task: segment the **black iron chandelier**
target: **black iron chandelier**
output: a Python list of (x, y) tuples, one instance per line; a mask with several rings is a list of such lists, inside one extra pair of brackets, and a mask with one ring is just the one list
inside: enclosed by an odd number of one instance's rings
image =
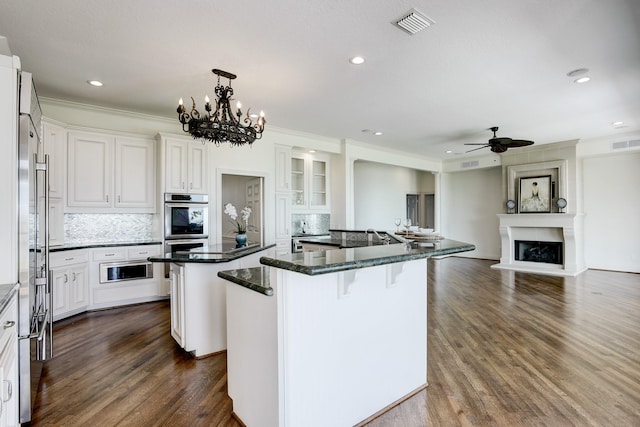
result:
[[(205, 97), (205, 107), (206, 113), (203, 117), (195, 106), (195, 100), (191, 97), (193, 105), (191, 111), (187, 113), (181, 97), (177, 110), (179, 120), (183, 127), (183, 131), (187, 132), (197, 139), (210, 141), (218, 145), (224, 142), (228, 142), (233, 146), (250, 145), (257, 139), (261, 139), (266, 121), (262, 110), (259, 115), (251, 115), (249, 107), (244, 118), (242, 118), (241, 104), (237, 101), (235, 117), (231, 110), (230, 102), (234, 93), (231, 84), (231, 80), (235, 79), (237, 75), (217, 69), (211, 71), (218, 76), (215, 91), (216, 96), (215, 109), (212, 114), (212, 106), (208, 97)], [(228, 86), (221, 85), (220, 80), (221, 76), (230, 80)], [(257, 119), (254, 124), (253, 119)]]

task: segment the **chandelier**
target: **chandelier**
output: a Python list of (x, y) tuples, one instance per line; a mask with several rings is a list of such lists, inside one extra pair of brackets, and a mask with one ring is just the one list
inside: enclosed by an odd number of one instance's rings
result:
[[(202, 116), (196, 108), (194, 99), (191, 97), (193, 105), (191, 111), (187, 113), (181, 97), (177, 110), (179, 119), (184, 131), (192, 135), (195, 139), (208, 140), (218, 145), (224, 142), (228, 142), (233, 146), (250, 145), (257, 139), (261, 139), (266, 121), (262, 110), (259, 116), (250, 114), (250, 107), (242, 119), (241, 103), (238, 101), (236, 105), (235, 117), (231, 110), (230, 103), (234, 92), (231, 86), (231, 80), (235, 79), (237, 75), (217, 69), (211, 71), (217, 75), (217, 84), (215, 88), (215, 94), (217, 98), (215, 102), (215, 111), (212, 112), (212, 107), (209, 98), (205, 95), (205, 106), (206, 114)], [(220, 76), (230, 80), (228, 86), (223, 86), (220, 82)], [(257, 119), (254, 124), (253, 119)]]

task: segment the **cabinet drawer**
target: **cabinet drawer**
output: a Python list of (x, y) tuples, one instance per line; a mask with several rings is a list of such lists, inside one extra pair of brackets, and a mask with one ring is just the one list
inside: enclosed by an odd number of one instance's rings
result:
[(80, 263), (87, 262), (89, 257), (88, 254), (88, 250), (72, 250), (68, 251), (52, 252), (50, 258), (51, 268), (55, 268)]
[(101, 261), (122, 260), (127, 258), (127, 252), (126, 248), (122, 247), (113, 247), (115, 248), (103, 249), (96, 249), (92, 250), (92, 261)]
[(11, 301), (0, 314), (0, 351), (2, 351), (10, 340), (14, 334), (17, 338), (17, 324), (18, 318), (16, 298), (14, 294)]
[(145, 259), (152, 256), (157, 256), (161, 254), (161, 245), (145, 245), (128, 249), (128, 259), (132, 260), (137, 259)]

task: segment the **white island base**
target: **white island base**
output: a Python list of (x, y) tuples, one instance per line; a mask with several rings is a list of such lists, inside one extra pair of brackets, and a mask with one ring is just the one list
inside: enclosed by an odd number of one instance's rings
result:
[(267, 296), (233, 283), (227, 282), (227, 333), (228, 393), (232, 400), (234, 414), (248, 427), (352, 426), (370, 418), (425, 387), (427, 379), (427, 260), (410, 261), (312, 276), (272, 267), (269, 273), (273, 296)]

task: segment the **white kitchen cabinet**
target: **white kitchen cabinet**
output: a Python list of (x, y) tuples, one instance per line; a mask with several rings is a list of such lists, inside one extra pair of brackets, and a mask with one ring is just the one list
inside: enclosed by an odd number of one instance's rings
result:
[[(64, 201), (60, 198), (49, 198), (49, 246), (58, 246), (64, 244)], [(44, 210), (45, 206), (45, 201), (44, 197), (39, 197), (39, 209)], [(40, 215), (41, 224), (40, 225), (40, 229), (44, 231), (44, 215)]]
[(18, 319), (17, 304), (17, 291), (8, 304), (0, 314), (0, 325), (2, 325), (0, 333), (0, 426), (18, 426), (19, 422), (18, 383), (19, 379), (18, 374), (18, 344), (17, 323)]
[(86, 310), (89, 304), (88, 291), (88, 254), (87, 250), (74, 250), (68, 251), (55, 252), (50, 255), (51, 271), (53, 294), (53, 305), (52, 309), (54, 321), (74, 315)]
[(275, 149), (276, 171), (275, 192), (290, 192), (291, 168), (291, 147), (276, 145)]
[(68, 135), (67, 163), (68, 167), (67, 194), (67, 212), (85, 212), (116, 213), (120, 212), (155, 213), (155, 171), (156, 163), (155, 140), (106, 134), (70, 131)]
[(170, 193), (183, 193), (208, 194), (208, 145), (195, 140), (191, 140), (167, 137), (162, 137), (165, 147), (165, 192)]
[(185, 326), (185, 283), (184, 266), (176, 263), (172, 263), (170, 269), (170, 278), (171, 296), (170, 301), (171, 323), (171, 334), (172, 336), (180, 346), (184, 348), (186, 344), (185, 339), (186, 335)]
[(67, 206), (71, 208), (76, 207), (107, 209), (113, 207), (113, 153), (114, 137), (109, 135), (74, 132), (69, 132), (68, 139), (68, 156)]
[(329, 157), (317, 154), (294, 153), (291, 156), (291, 207), (296, 211), (329, 212)]
[(162, 293), (162, 283), (164, 279), (164, 264), (158, 263), (152, 263), (153, 277), (143, 277), (131, 279), (100, 282), (100, 270), (102, 264), (118, 263), (123, 265), (132, 264), (145, 264), (149, 257), (160, 256), (162, 252), (162, 244), (147, 245), (115, 246), (104, 248), (90, 248), (89, 287), (89, 309), (101, 309), (158, 300), (166, 298), (166, 293)]
[(122, 138), (118, 137), (115, 141), (115, 193), (114, 208), (133, 208), (154, 209), (155, 205), (155, 141), (144, 139)]
[(48, 186), (50, 198), (62, 199), (64, 197), (65, 179), (66, 170), (65, 165), (65, 152), (67, 132), (65, 128), (55, 124), (49, 123), (45, 121), (43, 124), (44, 133), (43, 137), (44, 143), (44, 153), (49, 156), (49, 179)]
[(289, 192), (277, 192), (276, 195), (275, 205), (276, 213), (275, 240), (277, 253), (280, 255), (290, 253), (291, 249), (291, 196)]

